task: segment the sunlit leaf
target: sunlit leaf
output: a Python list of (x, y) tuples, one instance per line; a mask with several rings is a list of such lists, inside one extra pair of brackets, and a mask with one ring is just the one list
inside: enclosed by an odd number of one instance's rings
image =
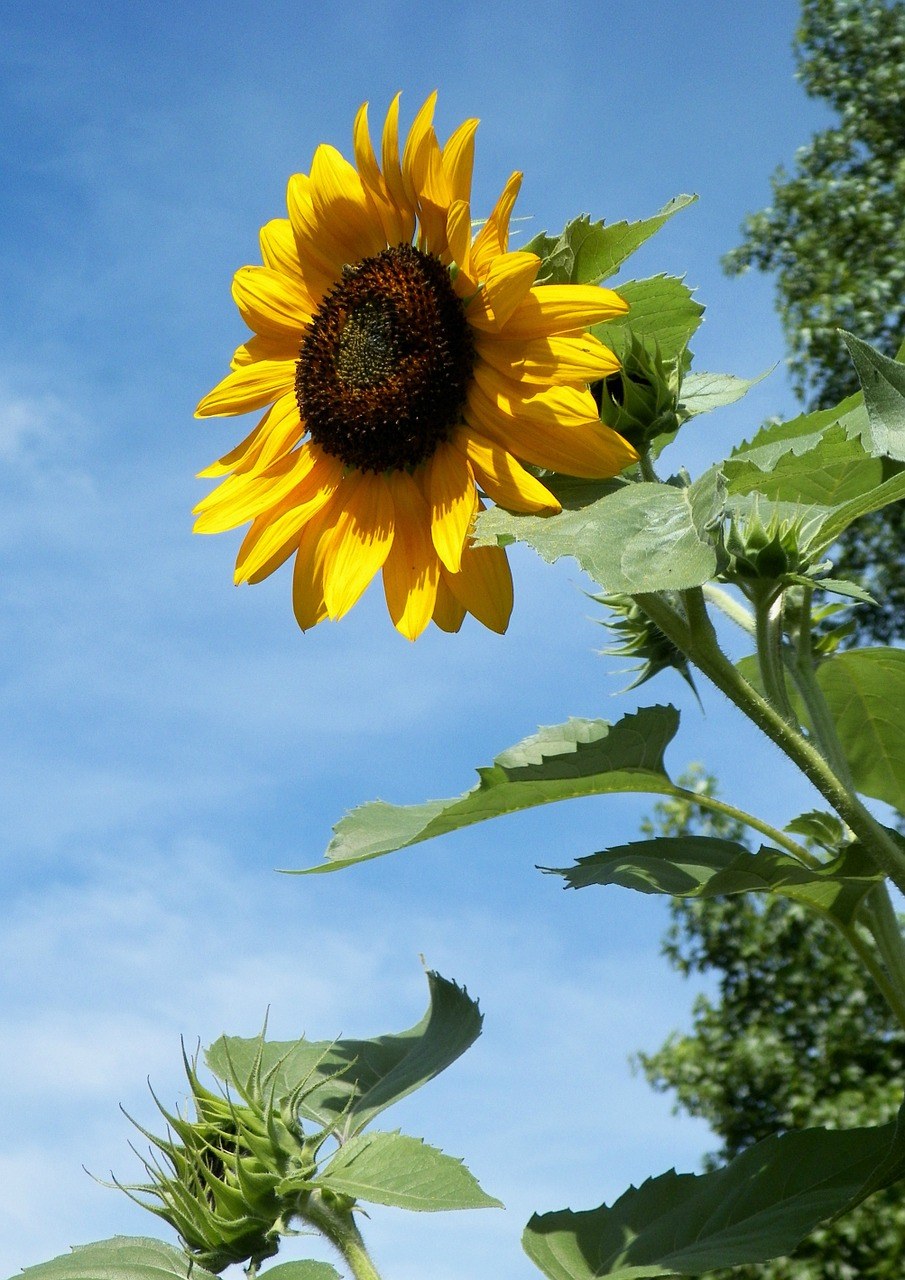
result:
[(301, 1104), (302, 1114), (321, 1126), (337, 1127), (343, 1136), (358, 1133), (382, 1110), (428, 1082), (464, 1053), (481, 1033), (482, 1016), (477, 1003), (461, 988), (432, 971), (427, 974), (431, 1002), (423, 1017), (409, 1030), (365, 1040), (351, 1039), (281, 1042), (223, 1036), (205, 1054), (209, 1066), (224, 1082), (244, 1087), (260, 1053), (261, 1073), (269, 1073), (268, 1086), (274, 1089), (276, 1101), (286, 1098), (307, 1082), (310, 1087)]
[(317, 1179), (318, 1185), (365, 1202), (427, 1212), (495, 1207), (502, 1207), (501, 1202), (487, 1195), (462, 1162), (417, 1139), (395, 1132), (373, 1132), (355, 1137), (341, 1147)]
[(658, 351), (664, 361), (682, 361), (689, 342), (700, 324), (705, 309), (693, 299), (692, 291), (678, 278), (661, 274), (647, 279), (634, 280), (619, 284), (618, 293), (629, 305), (628, 313), (595, 326), (590, 330), (622, 359), (628, 350), (633, 335), (652, 351)]
[(571, 556), (607, 593), (637, 594), (643, 592), (686, 589), (709, 581), (716, 573), (717, 561), (711, 532), (722, 516), (726, 492), (719, 472), (713, 469), (689, 487), (644, 482), (625, 486), (588, 505), (550, 518), (513, 514), (495, 506), (480, 515), (474, 537), (477, 543), (507, 545), (515, 541), (526, 542), (548, 562)]
[(905, 462), (905, 365), (880, 353), (852, 334), (843, 332), (843, 337), (856, 368), (862, 388), (869, 421), (869, 430), (864, 433), (865, 446), (871, 451)]
[(663, 752), (678, 730), (679, 714), (671, 705), (640, 709), (613, 724), (600, 720), (572, 719), (561, 725), (541, 728), (537, 733), (499, 755), (491, 767), (479, 769), (480, 785), (459, 797), (407, 806), (394, 806), (378, 800), (351, 811), (334, 827), (335, 835), (326, 852), (327, 862), (308, 871), (333, 871), (495, 817), (566, 799), (620, 792), (676, 793), (676, 789), (665, 771)]
[(718, 374), (703, 372), (688, 374), (682, 380), (679, 404), (684, 413), (690, 417), (709, 412), (736, 402), (743, 398), (751, 388), (763, 380), (773, 370), (769, 370), (751, 379), (746, 379), (730, 374)]
[(598, 283), (613, 275), (627, 258), (677, 212), (694, 203), (697, 197), (693, 195), (678, 195), (652, 217), (634, 222), (621, 221), (607, 226), (603, 221), (591, 222), (588, 215), (583, 215), (569, 222), (557, 238), (542, 232), (522, 247), (527, 251), (534, 252), (543, 259), (537, 279), (539, 283)]

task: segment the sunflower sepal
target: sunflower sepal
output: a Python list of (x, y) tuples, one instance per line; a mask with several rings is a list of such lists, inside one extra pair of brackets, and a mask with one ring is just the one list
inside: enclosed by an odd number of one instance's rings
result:
[(632, 334), (622, 355), (622, 369), (593, 385), (592, 389), (600, 409), (601, 420), (616, 431), (642, 455), (650, 451), (654, 442), (658, 441), (657, 453), (663, 446), (662, 437), (673, 439), (688, 416), (683, 413), (679, 401), (683, 360), (665, 360), (656, 341), (650, 349), (637, 334)]

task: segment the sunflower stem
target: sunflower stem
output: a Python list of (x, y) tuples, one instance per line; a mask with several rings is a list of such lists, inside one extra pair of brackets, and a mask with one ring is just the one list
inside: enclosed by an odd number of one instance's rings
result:
[(299, 1216), (327, 1238), (339, 1252), (349, 1269), (354, 1280), (382, 1280), (369, 1255), (363, 1239), (354, 1221), (351, 1209), (343, 1209), (328, 1202), (322, 1193), (315, 1192), (306, 1198), (304, 1205), (298, 1211)]
[(682, 592), (684, 618), (658, 593), (640, 593), (634, 597), (639, 606), (663, 632), (752, 722), (792, 760), (848, 825), (880, 868), (905, 892), (905, 855), (897, 843), (836, 774), (819, 750), (779, 713), (774, 706), (745, 680), (721, 650), (700, 587)]

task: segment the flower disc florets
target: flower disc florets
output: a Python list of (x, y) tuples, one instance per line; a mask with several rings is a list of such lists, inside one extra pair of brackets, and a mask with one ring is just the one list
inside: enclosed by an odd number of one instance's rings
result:
[(427, 461), (460, 421), (474, 362), (474, 345), (462, 303), (453, 290), (448, 269), (437, 258), (410, 245), (398, 245), (348, 268), (319, 308), (302, 343), (295, 384), (299, 410), (315, 442), (346, 465), (367, 472), (410, 470)]

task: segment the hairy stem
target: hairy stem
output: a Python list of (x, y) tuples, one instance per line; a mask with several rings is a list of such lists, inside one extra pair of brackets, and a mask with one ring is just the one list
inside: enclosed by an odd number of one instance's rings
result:
[(684, 788), (677, 788), (674, 795), (701, 808), (707, 809), (731, 818), (763, 835), (807, 866), (815, 869), (821, 866), (821, 862), (804, 847), (792, 839), (785, 833), (758, 817), (716, 798)]
[(905, 892), (905, 853), (836, 774), (818, 749), (812, 744), (745, 680), (721, 650), (700, 587), (682, 593), (685, 612), (684, 618), (658, 593), (641, 593), (634, 597), (638, 604), (667, 637), (772, 741), (793, 761), (849, 826), (882, 870)]
[(354, 1221), (351, 1210), (329, 1203), (320, 1192), (312, 1192), (298, 1212), (301, 1217), (329, 1240), (339, 1252), (348, 1266), (354, 1280), (380, 1280), (380, 1276), (368, 1253), (361, 1235)]
[(762, 681), (768, 700), (787, 723), (797, 729), (798, 723), (789, 698), (786, 686), (782, 652), (783, 642), (782, 619), (783, 597), (781, 592), (774, 595), (765, 595), (756, 602), (755, 611), (757, 654)]

